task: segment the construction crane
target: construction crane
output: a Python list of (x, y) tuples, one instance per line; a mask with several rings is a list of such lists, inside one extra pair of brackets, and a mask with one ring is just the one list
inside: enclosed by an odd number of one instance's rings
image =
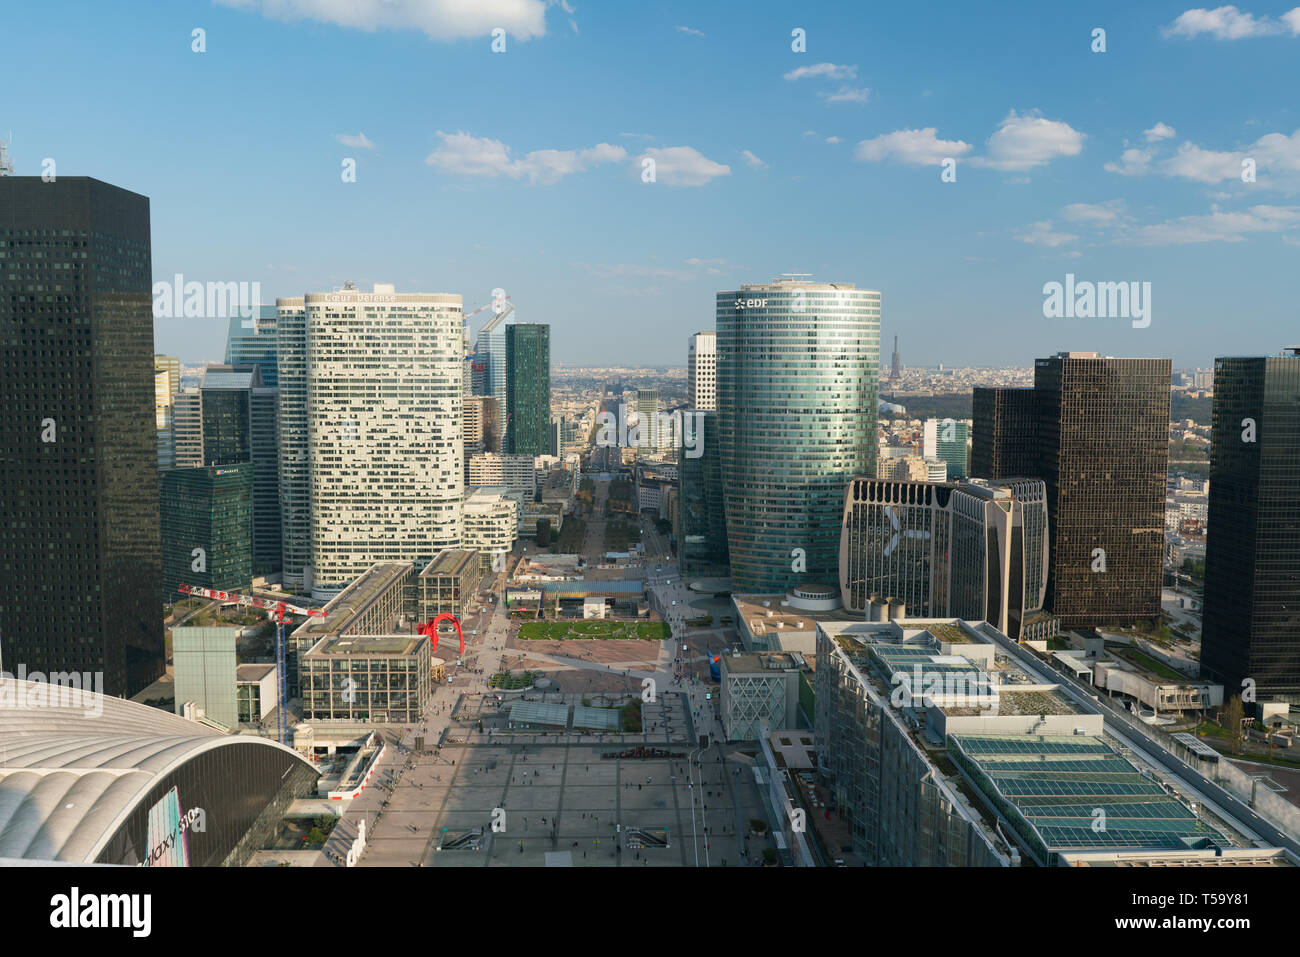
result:
[(252, 596), (181, 584), (177, 590), (183, 594), (235, 603), (242, 606), (269, 609), (269, 617), (276, 621), (277, 703), (277, 737), (281, 744), (288, 745), (287, 704), (286, 645), (284, 628), (285, 614), (295, 614), (310, 617), (326, 617), (325, 610), (303, 608), (283, 601), (262, 599)]

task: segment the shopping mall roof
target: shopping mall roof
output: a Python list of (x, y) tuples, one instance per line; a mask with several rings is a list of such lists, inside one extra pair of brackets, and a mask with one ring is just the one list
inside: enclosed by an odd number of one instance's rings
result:
[(1144, 848), (1179, 850), (1230, 846), (1230, 841), (1174, 796), (1154, 774), (1138, 768), (1101, 738), (1087, 735), (1064, 736), (950, 734), (949, 753), (998, 812), (1012, 819), (1013, 827), (1035, 847), (1041, 864), (1052, 863), (1052, 856), (1066, 850)]
[(83, 863), (94, 863), (111, 838), (164, 778), (200, 755), (215, 749), (242, 748), (231, 760), (236, 766), (250, 747), (279, 748), (311, 766), (305, 759), (270, 739), (249, 735), (224, 735), (208, 727), (152, 707), (96, 693), (12, 678), (0, 678), (0, 821), (0, 857)]

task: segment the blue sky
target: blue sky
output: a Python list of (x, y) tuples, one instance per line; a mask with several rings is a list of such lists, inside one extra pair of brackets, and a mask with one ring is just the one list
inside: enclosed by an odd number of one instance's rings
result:
[[(155, 279), (260, 282), (264, 299), (330, 289), (347, 280), (395, 283), (400, 291), (460, 292), (469, 310), (505, 287), (523, 320), (551, 323), (553, 359), (564, 363), (684, 365), (688, 334), (713, 326), (714, 292), (794, 271), (883, 291), (882, 352), (897, 334), (908, 365), (1022, 364), (1063, 348), (1173, 358), (1176, 366), (1208, 366), (1215, 355), (1271, 353), (1300, 339), (1295, 289), (1300, 249), (1300, 9), (1286, 2), (1202, 9), (1176, 3), (656, 3), (519, 0), (180, 0), (120, 3), (49, 1), (9, 6), (4, 16), (5, 93), (0, 118), (18, 173), (37, 176), (49, 156), (61, 175), (92, 175), (151, 197)], [(1045, 319), (1043, 284), (1077, 280), (1151, 282), (1153, 319), (1146, 329), (1115, 319)], [(221, 356), (227, 323), (217, 319), (159, 320), (157, 349), (193, 361)], [(506, 52), (491, 51), (493, 27), (506, 29)], [(956, 182), (941, 182), (941, 161), (956, 159)], [(641, 181), (644, 158), (656, 159), (656, 182)], [(341, 179), (344, 158), (356, 160), (356, 183)], [(1256, 182), (1241, 181), (1242, 160), (1255, 160)], [(192, 52), (193, 29), (205, 30), (206, 53)], [(792, 51), (793, 29), (806, 31), (806, 53)], [(1091, 51), (1096, 27), (1105, 29), (1106, 52)]]

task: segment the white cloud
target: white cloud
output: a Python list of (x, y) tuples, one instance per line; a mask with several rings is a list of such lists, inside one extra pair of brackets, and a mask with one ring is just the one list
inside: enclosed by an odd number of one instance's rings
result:
[(1234, 5), (1226, 5), (1212, 9), (1198, 8), (1187, 10), (1162, 30), (1163, 36), (1193, 38), (1203, 34), (1208, 34), (1220, 40), (1233, 40), (1279, 34), (1285, 32), (1300, 34), (1300, 8), (1293, 9), (1276, 22), (1265, 15), (1258, 18), (1251, 14), (1241, 11)]
[(742, 156), (747, 164), (756, 169), (765, 168), (769, 165), (763, 161), (750, 151), (746, 149), (742, 151)]
[(842, 140), (837, 136), (830, 136), (825, 138), (825, 142), (829, 144), (839, 144)]
[(1241, 212), (1225, 212), (1216, 210), (1206, 215), (1188, 216), (1157, 224), (1141, 227), (1128, 232), (1116, 241), (1123, 243), (1141, 245), (1174, 245), (1213, 242), (1243, 242), (1248, 234), (1280, 232), (1300, 226), (1300, 207), (1287, 207), (1258, 205)]
[(841, 86), (836, 92), (832, 93), (822, 91), (817, 94), (829, 103), (846, 102), (853, 102), (862, 103), (867, 102), (870, 92), (869, 88), (854, 88), (847, 86)]
[(1144, 175), (1150, 171), (1150, 165), (1154, 155), (1154, 151), (1134, 148), (1130, 148), (1122, 152), (1120, 163), (1110, 162), (1104, 163), (1104, 170), (1122, 175)]
[(1212, 184), (1240, 177), (1242, 154), (1231, 152), (1221, 152), (1202, 149), (1190, 143), (1184, 143), (1175, 155), (1161, 162), (1159, 166), (1160, 171), (1166, 175)]
[(1098, 204), (1090, 204), (1078, 203), (1068, 205), (1061, 210), (1062, 217), (1072, 222), (1095, 226), (1111, 225), (1119, 221), (1124, 213), (1124, 204), (1122, 200), (1112, 200)]
[(604, 143), (582, 150), (562, 150), (546, 149), (529, 152), (522, 159), (511, 159), (509, 147), (497, 140), (477, 137), (465, 132), (447, 133), (437, 131), (443, 143), (427, 157), (425, 162), (444, 173), (455, 176), (525, 178), (531, 183), (549, 185), (570, 174), (582, 171), (598, 164), (618, 162), (626, 158), (627, 152), (624, 148)]
[(338, 142), (349, 147), (359, 149), (375, 149), (375, 144), (367, 138), (363, 132), (360, 132), (354, 136), (350, 134), (336, 134), (335, 137)]
[(705, 34), (700, 30), (685, 26), (678, 25), (675, 29), (679, 32), (690, 35), (700, 37), (705, 37)]
[(827, 62), (823, 62), (814, 65), (797, 68), (784, 74), (784, 79), (791, 82), (810, 77), (824, 77), (829, 79), (844, 80), (856, 79), (857, 67), (853, 65), (839, 65)]
[(238, 9), (256, 11), (269, 18), (290, 22), (307, 19), (370, 32), (381, 30), (419, 30), (435, 40), (452, 40), (476, 37), (488, 38), (493, 28), (503, 27), (512, 39), (525, 40), (545, 35), (546, 0), (215, 0), (219, 4)]
[(1121, 163), (1105, 163), (1105, 170), (1126, 175), (1141, 175), (1154, 172), (1163, 175), (1208, 184), (1239, 180), (1242, 172), (1242, 161), (1248, 158), (1256, 160), (1260, 186), (1277, 188), (1289, 191), (1300, 191), (1300, 128), (1292, 134), (1269, 133), (1243, 148), (1225, 151), (1209, 150), (1185, 141), (1175, 153), (1157, 161), (1153, 149), (1128, 149), (1122, 154)]
[(961, 141), (945, 141), (937, 138), (935, 127), (921, 129), (900, 130), (859, 142), (855, 148), (854, 159), (862, 161), (877, 162), (889, 159), (911, 165), (939, 165), (945, 158), (962, 156), (971, 149), (970, 145)]
[(729, 166), (712, 161), (691, 147), (680, 146), (660, 149), (656, 148), (647, 149), (637, 161), (649, 157), (655, 161), (656, 181), (672, 186), (697, 186), (706, 184), (716, 177), (729, 175), (731, 171)]
[(1082, 151), (1084, 136), (1064, 122), (1045, 119), (1037, 110), (1021, 115), (1012, 109), (989, 139), (987, 156), (973, 159), (972, 164), (1003, 170), (1025, 170), (1046, 164), (1055, 158), (1076, 155)]
[(1028, 244), (1052, 248), (1064, 245), (1079, 238), (1072, 234), (1052, 231), (1052, 223), (1048, 221), (1037, 222), (1015, 234), (1015, 238)]
[(1153, 142), (1174, 137), (1176, 134), (1176, 130), (1162, 122), (1158, 122), (1151, 128), (1144, 131), (1144, 136), (1148, 142)]

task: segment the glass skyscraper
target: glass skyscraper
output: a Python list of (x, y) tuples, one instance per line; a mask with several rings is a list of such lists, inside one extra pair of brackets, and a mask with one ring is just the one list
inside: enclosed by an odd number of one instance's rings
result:
[(181, 599), (177, 589), (180, 584), (240, 592), (249, 590), (253, 575), (252, 539), (253, 523), (253, 467), (249, 463), (215, 467), (171, 469), (161, 474), (161, 504), (163, 539), (163, 589), (165, 599), (173, 602)]
[(508, 415), (507, 362), (506, 330), (499, 326), (489, 332), (481, 332), (476, 339), (475, 358), (472, 365), (474, 377), (482, 376), (482, 394), (498, 399), (499, 415), (499, 427), (497, 433), (504, 449), (508, 440), (507, 419)]
[(509, 424), (507, 432), (508, 452), (513, 454), (544, 455), (549, 453), (550, 393), (550, 359), (549, 340), (550, 326), (546, 324), (513, 324), (506, 327), (508, 415)]
[(817, 283), (785, 278), (717, 293), (716, 310), (719, 443), (732, 585), (737, 592), (779, 592), (798, 582), (837, 582), (840, 528), (845, 489), (854, 476), (875, 473), (881, 293), (836, 283)]
[(250, 318), (232, 317), (229, 324), (225, 363), (229, 365), (257, 365), (260, 371), (263, 385), (269, 388), (278, 388), (277, 308), (273, 306), (256, 306), (257, 315)]
[(104, 692), (111, 696), (134, 695), (162, 675), (165, 663), (161, 603), (161, 562), (149, 199), (87, 177), (0, 177), (0, 498), (0, 637), (6, 670), (102, 672)]
[(688, 455), (685, 446), (678, 451), (680, 492), (679, 496), (678, 547), (681, 574), (686, 577), (727, 575), (729, 571), (720, 451), (718, 445), (718, 417), (716, 412), (704, 411), (697, 417), (683, 417), (684, 429), (688, 421), (699, 422), (699, 435), (684, 435), (684, 443), (700, 443), (700, 455)]
[(1242, 693), (1244, 678), (1254, 680), (1257, 700), (1277, 699), (1300, 705), (1300, 348), (1282, 356), (1218, 358), (1215, 365), (1212, 443), (1201, 662), (1204, 670), (1225, 683), (1225, 698)]
[(1127, 625), (1160, 620), (1171, 379), (1171, 360), (1100, 357), (1095, 353), (1062, 353), (1035, 363), (1035, 402), (1040, 459), (1037, 476), (1046, 482), (1051, 553), (1047, 604), (1065, 628), (1095, 625)]

